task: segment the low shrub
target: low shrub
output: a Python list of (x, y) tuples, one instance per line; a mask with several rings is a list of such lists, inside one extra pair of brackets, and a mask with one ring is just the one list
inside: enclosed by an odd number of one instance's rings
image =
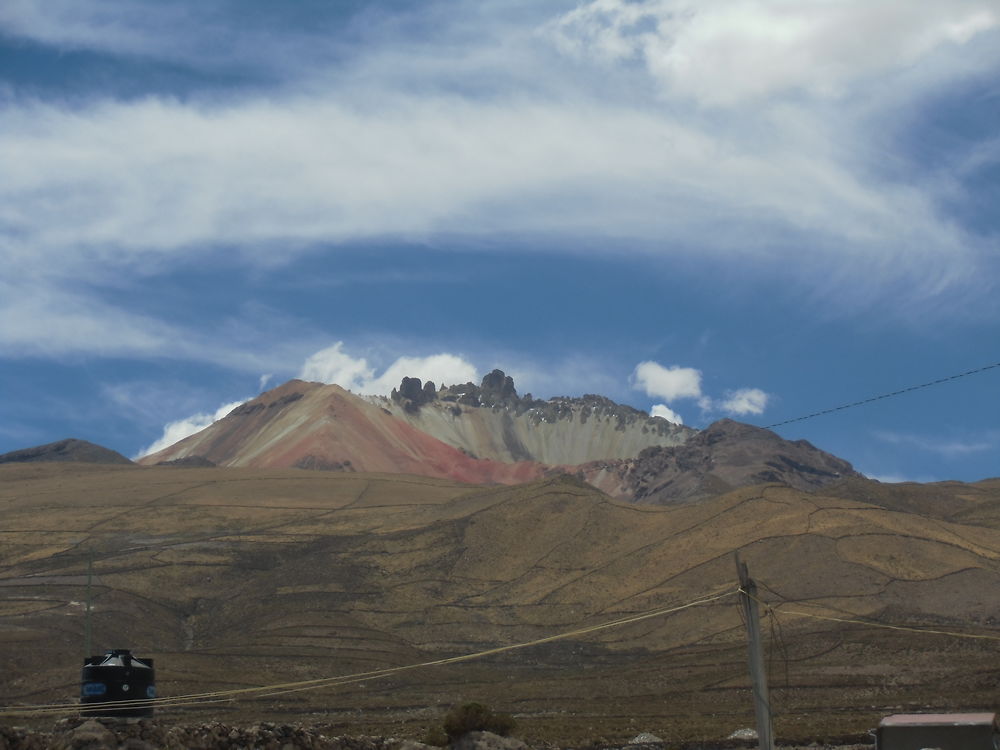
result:
[(441, 726), (435, 726), (427, 730), (421, 741), (423, 744), (437, 747), (446, 747), (449, 743), (449, 737)]
[(515, 727), (515, 720), (508, 714), (495, 712), (487, 706), (480, 703), (470, 702), (453, 707), (446, 716), (443, 723), (443, 730), (449, 741), (454, 742), (466, 734), (473, 731), (486, 731), (502, 736), (508, 736)]

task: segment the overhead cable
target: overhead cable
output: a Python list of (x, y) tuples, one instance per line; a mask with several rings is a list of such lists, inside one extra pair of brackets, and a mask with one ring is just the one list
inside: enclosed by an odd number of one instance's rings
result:
[(193, 706), (229, 700), (239, 697), (265, 697), (361, 682), (415, 669), (459, 663), (593, 633), (673, 613), (693, 607), (715, 602), (737, 594), (736, 588), (724, 592), (690, 601), (683, 604), (649, 610), (610, 621), (520, 643), (497, 647), (477, 652), (418, 663), (352, 674), (308, 680), (137, 701), (79, 704), (51, 704), (1, 707), (0, 716), (15, 716), (57, 714), (84, 709), (89, 711), (104, 708), (139, 708), (154, 707), (158, 709), (174, 706)]
[(773, 429), (777, 427), (814, 418), (820, 416), (861, 406), (877, 401), (892, 398), (910, 392), (926, 388), (962, 378), (992, 369), (1000, 367), (1000, 362), (998, 362), (971, 370), (920, 384), (911, 386), (858, 401), (826, 409), (805, 415), (764, 426), (765, 429)]
[[(922, 634), (937, 635), (968, 639), (1000, 641), (1000, 634), (988, 633), (967, 633), (912, 626), (897, 625), (856, 618), (839, 617), (785, 609), (784, 607), (787, 602), (772, 605), (742, 590), (739, 591), (754, 599), (768, 611), (777, 615), (787, 615), (810, 618), (856, 625)], [(791, 602), (794, 604), (810, 606), (807, 602)]]

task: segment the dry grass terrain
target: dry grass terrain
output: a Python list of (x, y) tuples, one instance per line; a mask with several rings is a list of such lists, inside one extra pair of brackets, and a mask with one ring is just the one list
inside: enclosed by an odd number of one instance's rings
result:
[[(765, 623), (778, 737), (806, 740), (862, 733), (884, 713), (915, 709), (995, 709), (1000, 692), (1000, 482), (892, 487), (857, 481), (816, 496), (774, 485), (744, 489), (692, 505), (661, 507), (622, 504), (569, 477), (510, 487), (480, 487), (421, 477), (255, 469), (21, 464), (0, 466), (0, 705), (75, 701), (84, 641), (88, 559), (93, 559), (93, 651), (120, 646), (156, 659), (159, 693), (171, 696), (327, 677), (409, 664), (535, 639), (735, 589), (733, 551), (738, 549), (774, 610)], [(734, 596), (709, 605), (463, 664), (421, 668), (361, 683), (160, 710), (161, 718), (301, 721), (343, 732), (377, 732), (418, 738), (455, 702), (478, 700), (517, 715), (521, 737), (569, 744), (626, 739), (643, 730), (673, 740), (722, 737), (752, 723), (742, 624)], [(804, 617), (804, 613), (994, 636), (994, 640), (959, 638)]]

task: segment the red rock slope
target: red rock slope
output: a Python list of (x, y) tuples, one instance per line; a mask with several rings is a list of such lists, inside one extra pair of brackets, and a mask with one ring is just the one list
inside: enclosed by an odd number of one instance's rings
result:
[(514, 484), (541, 477), (547, 467), (535, 462), (502, 463), (497, 461), (475, 459), (391, 415), (387, 410), (354, 395), (338, 386), (292, 380), (236, 408), (227, 416), (198, 433), (139, 461), (146, 465), (198, 456), (220, 465), (266, 468), (290, 467), (372, 472), (403, 473), (454, 479), (465, 482)]

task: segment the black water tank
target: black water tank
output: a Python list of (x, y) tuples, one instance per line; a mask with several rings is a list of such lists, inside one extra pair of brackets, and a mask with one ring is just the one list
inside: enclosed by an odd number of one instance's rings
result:
[(133, 657), (128, 649), (114, 649), (104, 655), (85, 658), (81, 679), (81, 704), (102, 704), (124, 702), (143, 702), (135, 707), (124, 705), (99, 706), (81, 710), (81, 714), (93, 716), (136, 717), (152, 717), (153, 709), (150, 700), (156, 697), (153, 659)]

